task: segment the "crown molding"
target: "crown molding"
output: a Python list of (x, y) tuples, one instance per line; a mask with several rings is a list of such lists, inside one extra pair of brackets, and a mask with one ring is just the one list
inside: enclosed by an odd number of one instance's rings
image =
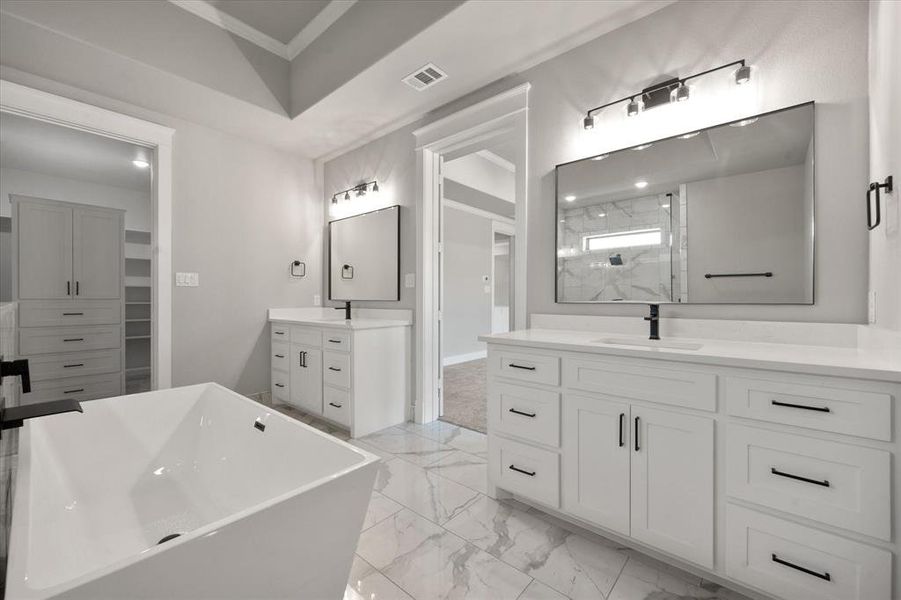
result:
[(273, 38), (210, 4), (205, 0), (169, 0), (170, 3), (254, 44), (289, 61), (287, 45)]
[(511, 173), (515, 173), (515, 164), (509, 161), (489, 150), (484, 149), (476, 152), (475, 154), (482, 158)]
[(353, 6), (358, 0), (332, 0), (286, 45), (286, 56), (288, 60), (292, 60), (321, 35)]

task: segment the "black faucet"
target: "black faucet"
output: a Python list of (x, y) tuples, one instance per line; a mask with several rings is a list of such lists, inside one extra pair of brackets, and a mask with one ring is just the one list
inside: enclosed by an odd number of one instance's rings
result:
[(19, 359), (21, 360), (5, 361), (0, 360), (0, 380), (5, 377), (12, 376), (20, 376), (23, 394), (31, 392), (29, 364), (27, 359)]
[(659, 340), (659, 304), (649, 304), (650, 314), (643, 319), (650, 322), (650, 331), (649, 340)]
[(347, 320), (351, 320), (351, 301), (345, 301), (345, 306), (343, 307), (335, 307), (335, 310), (344, 310), (345, 312), (345, 319)]
[[(21, 427), (26, 419), (74, 411), (83, 412), (79, 401), (70, 398), (56, 400), (11, 407), (0, 407), (0, 431), (8, 429)], [(23, 393), (31, 393), (29, 364), (27, 358), (13, 361), (0, 361), (0, 379), (9, 376), (20, 376)]]

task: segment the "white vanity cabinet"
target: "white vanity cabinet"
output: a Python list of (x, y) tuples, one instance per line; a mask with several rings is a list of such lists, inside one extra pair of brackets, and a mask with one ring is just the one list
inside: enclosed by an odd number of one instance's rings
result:
[(405, 421), (408, 402), (409, 361), (409, 323), (402, 321), (363, 319), (349, 322), (325, 318), (306, 317), (289, 320), (271, 320), (271, 393), (274, 402), (290, 405), (302, 411), (350, 430), (352, 437), (360, 437)]
[[(835, 375), (783, 368), (763, 369), (759, 360), (743, 368), (736, 359), (719, 366), (708, 354), (695, 361), (683, 354), (664, 356), (657, 352), (620, 352), (590, 344), (597, 335), (584, 334), (585, 343), (561, 343), (569, 336), (562, 331), (540, 330), (483, 337), (488, 342), (489, 492), (497, 497), (511, 494), (535, 506), (636, 547), (672, 557), (675, 563), (777, 599), (889, 600), (901, 596), (900, 577), (893, 573), (893, 554), (899, 551), (898, 480), (898, 408), (892, 406), (901, 395), (901, 373), (879, 371), (869, 380), (865, 372), (830, 369)], [(834, 360), (835, 350), (823, 353)]]

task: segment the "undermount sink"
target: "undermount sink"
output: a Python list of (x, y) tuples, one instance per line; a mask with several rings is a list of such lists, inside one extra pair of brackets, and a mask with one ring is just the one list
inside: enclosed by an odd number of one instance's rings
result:
[(594, 340), (593, 343), (624, 346), (635, 346), (653, 348), (673, 349), (680, 350), (698, 350), (702, 348), (703, 344), (692, 342), (683, 342), (664, 340), (654, 340), (638, 338), (628, 338), (609, 337)]

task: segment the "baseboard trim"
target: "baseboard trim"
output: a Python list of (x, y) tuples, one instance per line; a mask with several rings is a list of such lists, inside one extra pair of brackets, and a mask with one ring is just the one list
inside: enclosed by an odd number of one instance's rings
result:
[(445, 356), (443, 359), (443, 366), (450, 366), (487, 357), (487, 349), (475, 352), (450, 356)]

